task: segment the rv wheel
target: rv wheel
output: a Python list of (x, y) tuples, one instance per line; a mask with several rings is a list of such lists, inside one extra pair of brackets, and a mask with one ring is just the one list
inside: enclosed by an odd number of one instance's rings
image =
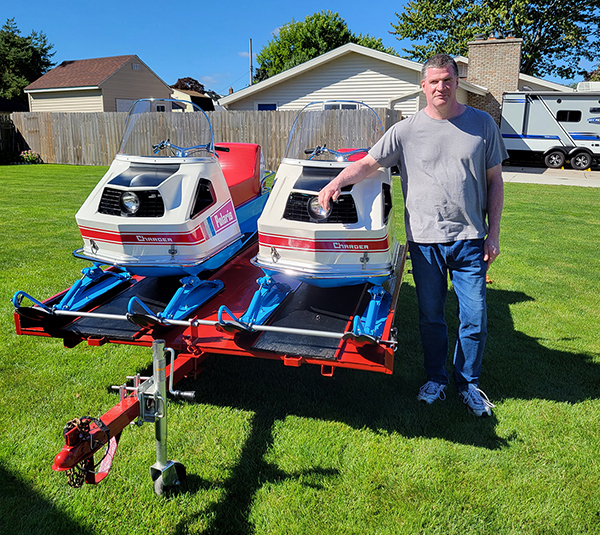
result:
[(559, 150), (557, 150), (549, 153), (545, 156), (544, 161), (545, 165), (549, 168), (560, 168), (564, 166), (565, 160), (565, 156), (563, 152)]
[(571, 157), (571, 167), (575, 169), (581, 170), (588, 169), (591, 164), (591, 157), (588, 153), (584, 152), (579, 152)]

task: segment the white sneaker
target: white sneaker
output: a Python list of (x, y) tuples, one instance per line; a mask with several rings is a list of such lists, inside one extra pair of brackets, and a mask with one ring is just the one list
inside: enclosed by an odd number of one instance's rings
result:
[(490, 410), (496, 406), (490, 402), (485, 393), (474, 384), (469, 384), (467, 389), (459, 393), (462, 400), (473, 413), (477, 416), (487, 417), (492, 415), (492, 410)]
[(445, 400), (446, 396), (444, 391), (446, 387), (446, 385), (438, 383), (434, 381), (429, 381), (421, 387), (417, 396), (417, 400), (426, 402), (427, 404), (431, 404), (438, 399)]

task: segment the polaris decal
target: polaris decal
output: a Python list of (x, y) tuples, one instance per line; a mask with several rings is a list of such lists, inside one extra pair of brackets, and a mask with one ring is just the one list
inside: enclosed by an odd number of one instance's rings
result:
[(234, 209), (231, 200), (228, 200), (217, 212), (210, 217), (210, 223), (211, 229), (216, 234), (235, 224), (237, 221)]
[(595, 117), (593, 118), (589, 118), (587, 119), (588, 123), (595, 124), (600, 124), (600, 117)]

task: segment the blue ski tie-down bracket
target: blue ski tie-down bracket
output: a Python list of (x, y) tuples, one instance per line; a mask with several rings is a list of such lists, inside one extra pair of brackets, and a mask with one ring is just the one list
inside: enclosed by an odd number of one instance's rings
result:
[(57, 304), (51, 308), (43, 304), (23, 291), (17, 291), (13, 297), (13, 304), (16, 308), (20, 308), (23, 298), (27, 298), (30, 301), (37, 307), (50, 314), (55, 310), (74, 311), (78, 311), (84, 308), (98, 298), (104, 295), (108, 292), (129, 281), (133, 276), (127, 271), (116, 272), (116, 271), (103, 270), (98, 263), (94, 263), (91, 267), (84, 268), (81, 272), (83, 276), (72, 285)]
[(93, 266), (83, 269), (82, 272), (83, 277), (74, 283), (54, 309), (59, 310), (66, 310), (75, 311), (80, 310), (92, 301), (131, 279), (131, 274), (126, 271), (119, 272), (104, 270), (100, 267), (100, 264), (94, 263)]
[(378, 344), (382, 335), (391, 305), (392, 295), (381, 286), (373, 286), (368, 290), (371, 296), (371, 298), (362, 316), (356, 315), (353, 320), (353, 327), (351, 332), (345, 333), (343, 339), (347, 340), (360, 347), (366, 345)]
[[(202, 280), (195, 276), (188, 276), (180, 280), (182, 286), (178, 289), (162, 312), (154, 313), (139, 297), (132, 297), (128, 303), (128, 319), (134, 323), (144, 326), (159, 323), (167, 323), (171, 320), (183, 320), (191, 314), (197, 309), (221, 291), (224, 287), (224, 283), (219, 280)], [(144, 312), (144, 314), (139, 314), (134, 311), (137, 304)]]
[[(276, 281), (269, 276), (264, 276), (257, 280), (259, 287), (253, 296), (247, 310), (238, 318), (223, 304), (218, 311), (218, 320), (217, 327), (223, 332), (234, 334), (238, 332), (244, 332), (249, 333), (254, 331), (252, 325), (263, 325), (273, 313), (283, 302), (292, 289), (290, 285)], [(226, 314), (229, 318), (228, 320), (224, 319)]]

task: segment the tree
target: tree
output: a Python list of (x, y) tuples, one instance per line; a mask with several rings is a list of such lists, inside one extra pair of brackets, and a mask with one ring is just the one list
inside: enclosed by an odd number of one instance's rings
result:
[(175, 84), (169, 87), (180, 90), (189, 91), (194, 91), (205, 94), (215, 100), (221, 97), (217, 93), (209, 89), (206, 89), (204, 85), (195, 79), (190, 77), (183, 78), (179, 78)]
[(46, 36), (41, 32), (34, 31), (27, 37), (22, 37), (14, 19), (8, 19), (0, 30), (0, 96), (27, 104), (27, 99), (23, 89), (32, 82), (47, 72), (55, 64), (50, 60), (54, 54), (53, 45), (48, 43)]
[(411, 0), (405, 5), (403, 13), (397, 14), (398, 21), (391, 33), (399, 39), (409, 39), (420, 42), (405, 50), (407, 58), (422, 61), (436, 53), (447, 53), (451, 55), (467, 55), (468, 43), (476, 34), (512, 36), (523, 39), (521, 73), (538, 76), (552, 74), (567, 79), (587, 73), (579, 66), (582, 59), (593, 61), (598, 57), (600, 50), (598, 35), (600, 19), (600, 4), (598, 0), (572, 0), (568, 2), (561, 0)]
[(336, 13), (329, 11), (323, 11), (306, 17), (303, 22), (292, 21), (284, 24), (280, 29), (278, 34), (259, 52), (256, 59), (258, 65), (255, 72), (254, 82), (261, 81), (339, 47), (351, 42), (386, 52), (396, 54), (392, 48), (385, 48), (380, 38), (375, 38), (368, 35), (354, 35), (349, 29), (345, 21)]
[(204, 85), (195, 79), (188, 77), (183, 78), (179, 78), (175, 84), (170, 87), (178, 90), (195, 91), (199, 93), (204, 93), (205, 91)]

